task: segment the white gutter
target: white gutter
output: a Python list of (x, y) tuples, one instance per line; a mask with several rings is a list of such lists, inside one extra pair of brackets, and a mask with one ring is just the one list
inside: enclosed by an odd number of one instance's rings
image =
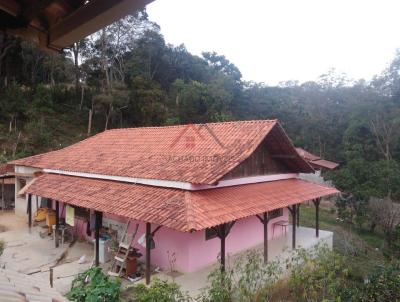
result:
[(79, 177), (97, 179), (117, 181), (138, 184), (148, 185), (160, 187), (174, 188), (193, 191), (199, 190), (210, 189), (256, 183), (280, 180), (298, 178), (298, 174), (296, 173), (279, 174), (258, 176), (247, 177), (235, 179), (219, 181), (217, 185), (199, 185), (186, 182), (153, 179), (149, 179), (132, 177), (116, 176), (97, 174), (91, 173), (75, 172), (52, 169), (43, 169), (44, 173), (58, 174), (62, 175), (75, 176)]

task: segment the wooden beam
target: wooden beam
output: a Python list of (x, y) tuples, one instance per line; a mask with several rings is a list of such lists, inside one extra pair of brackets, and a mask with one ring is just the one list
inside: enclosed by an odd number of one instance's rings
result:
[(162, 227), (162, 225), (160, 225), (156, 227), (151, 233), (151, 237), (155, 237), (154, 236), (158, 230), (160, 230)]
[(96, 211), (95, 212), (95, 266), (99, 266), (99, 243), (100, 231), (102, 215), (102, 212)]
[(2, 10), (15, 17), (19, 15), (21, 11), (21, 7), (19, 3), (17, 1), (13, 0), (0, 0), (0, 10)]
[(298, 157), (294, 155), (280, 154), (274, 154), (276, 155), (271, 155), (272, 158), (283, 159), (294, 159)]
[(59, 48), (59, 49), (67, 47), (89, 35), (112, 23), (134, 11), (144, 7), (153, 0), (92, 0), (76, 10), (66, 18), (50, 28), (49, 35), (49, 41), (50, 47)]
[(150, 247), (151, 243), (151, 223), (147, 222), (146, 225), (146, 233), (145, 237), (146, 241), (146, 260), (145, 273), (146, 283), (147, 285), (150, 284), (151, 270), (150, 262), (151, 260), (151, 251)]
[(26, 7), (22, 10), (21, 17), (23, 20), (27, 25), (45, 9), (55, 0), (41, 0), (32, 5)]

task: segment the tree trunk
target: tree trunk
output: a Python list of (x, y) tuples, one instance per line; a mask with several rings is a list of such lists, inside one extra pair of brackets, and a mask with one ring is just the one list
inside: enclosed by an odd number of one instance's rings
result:
[(92, 119), (92, 111), (93, 113), (92, 109), (89, 110), (88, 121), (88, 127), (87, 136), (90, 136), (91, 135)]
[(75, 85), (76, 99), (79, 99), (80, 89), (79, 90), (80, 78), (79, 59), (79, 48), (78, 43), (74, 43), (72, 48), (74, 60), (75, 81)]
[(79, 110), (81, 111), (83, 106), (84, 96), (84, 86), (81, 86), (81, 97)]
[(21, 135), (21, 130), (18, 134), (18, 136), (13, 148), (13, 150), (12, 157), (16, 157), (15, 156), (19, 142)]

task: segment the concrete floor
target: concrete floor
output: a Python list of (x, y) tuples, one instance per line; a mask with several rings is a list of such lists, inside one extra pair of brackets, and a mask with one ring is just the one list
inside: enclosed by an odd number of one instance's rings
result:
[[(54, 286), (60, 293), (64, 294), (69, 291), (72, 281), (77, 274), (86, 270), (91, 266), (93, 259), (93, 246), (84, 242), (76, 242), (72, 247), (67, 243), (56, 248), (52, 236), (41, 237), (39, 233), (46, 233), (46, 229), (40, 226), (35, 226), (29, 231), (26, 217), (20, 217), (15, 215), (13, 211), (0, 212), (0, 238), (6, 242), (6, 247), (3, 254), (0, 258), (0, 267), (41, 278), (46, 282), (50, 283), (50, 267), (54, 267), (53, 276)], [(78, 260), (82, 255), (86, 255), (86, 261), (82, 264), (78, 264)]]
[[(54, 286), (60, 293), (64, 294), (69, 291), (72, 281), (76, 275), (88, 269), (93, 264), (93, 245), (86, 242), (77, 242), (70, 247), (67, 243), (55, 249), (53, 237), (40, 238), (39, 233), (45, 230), (38, 226), (32, 228), (30, 233), (27, 224), (27, 219), (18, 217), (12, 212), (0, 212), (0, 239), (6, 240), (6, 249), (0, 259), (0, 266), (20, 272), (33, 275), (42, 278), (45, 282), (49, 282), (49, 268), (54, 265)], [(207, 277), (212, 270), (217, 268), (218, 263), (195, 272), (184, 274), (179, 274), (173, 278), (164, 272), (153, 274), (152, 278), (156, 277), (166, 280), (173, 280), (181, 285), (182, 289), (193, 296), (197, 296), (207, 284)], [(315, 229), (300, 227), (297, 230), (297, 246), (308, 249), (323, 241), (331, 247), (333, 239), (333, 233), (321, 230), (319, 239), (315, 237)], [(290, 256), (291, 244), (291, 228), (290, 226), (287, 235), (273, 239), (269, 241), (269, 259), (275, 259), (279, 257), (283, 260)], [(240, 254), (227, 256), (227, 265), (231, 265)], [(122, 287), (128, 287), (135, 284), (123, 279)], [(86, 259), (82, 265), (77, 262), (84, 254)], [(110, 262), (102, 266), (107, 273)], [(252, 248), (263, 249), (262, 244)], [(145, 279), (141, 279), (138, 283), (143, 283)]]

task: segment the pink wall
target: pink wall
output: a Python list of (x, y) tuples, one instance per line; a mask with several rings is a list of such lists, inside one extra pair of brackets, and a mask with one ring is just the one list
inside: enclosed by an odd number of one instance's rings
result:
[[(216, 262), (220, 249), (220, 240), (217, 238), (205, 240), (205, 231), (200, 231), (193, 233), (185, 233), (176, 231), (163, 227), (156, 232), (154, 237), (155, 247), (151, 252), (151, 263), (163, 269), (169, 269), (170, 265), (168, 254), (175, 253), (176, 260), (174, 269), (183, 272), (192, 272), (198, 270)], [(263, 243), (263, 226), (256, 216), (252, 216), (236, 222), (226, 240), (226, 253), (230, 254), (245, 250)], [(139, 223), (139, 227), (137, 235), (133, 244), (143, 255), (142, 260), (144, 260), (145, 249), (137, 243), (138, 239), (145, 233), (145, 223)], [(76, 219), (75, 223), (78, 233), (88, 240), (93, 239), (86, 236), (86, 223)], [(269, 238), (272, 239), (273, 229), (273, 223), (279, 220), (288, 220), (288, 210), (285, 208), (283, 212), (283, 216), (274, 219), (269, 222)], [(103, 218), (122, 223), (126, 223), (126, 218), (105, 213)], [(132, 222), (128, 233), (132, 234), (135, 228), (136, 222)], [(281, 228), (275, 227), (275, 237), (281, 236)], [(60, 213), (65, 212), (61, 210), (64, 207), (60, 206)], [(152, 231), (156, 226), (152, 224)]]
[[(168, 254), (175, 253), (176, 261), (174, 268), (182, 272), (192, 272), (205, 267), (215, 262), (220, 251), (220, 240), (217, 238), (205, 240), (205, 231), (201, 231), (193, 233), (186, 233), (175, 231), (166, 227), (162, 227), (154, 236), (155, 246), (151, 253), (151, 263), (167, 270), (170, 267)], [(257, 217), (253, 216), (236, 222), (226, 240), (226, 250), (227, 254), (234, 253), (245, 250), (263, 243), (263, 227)], [(269, 238), (272, 239), (273, 231), (273, 223), (279, 220), (288, 220), (288, 210), (285, 208), (282, 216), (270, 221), (269, 226)], [(145, 250), (137, 242), (140, 236), (145, 233), (145, 224), (140, 223), (138, 233), (134, 243), (135, 247), (139, 249), (144, 256)], [(121, 221), (125, 219), (114, 215), (106, 214), (105, 217)], [(275, 227), (275, 237), (281, 236), (282, 232), (281, 227)], [(130, 232), (132, 232), (135, 224), (133, 222)], [(156, 227), (153, 225), (152, 230)]]

